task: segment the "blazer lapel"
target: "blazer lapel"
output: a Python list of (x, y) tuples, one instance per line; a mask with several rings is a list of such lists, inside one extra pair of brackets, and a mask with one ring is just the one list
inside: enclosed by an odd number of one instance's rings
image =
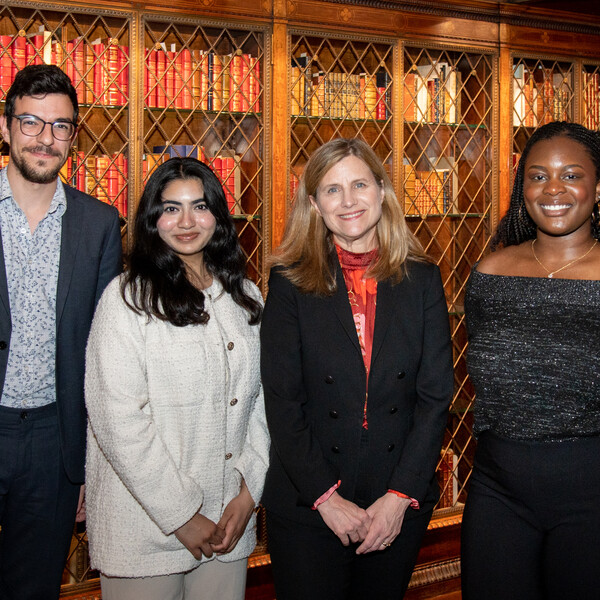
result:
[(58, 327), (65, 304), (75, 264), (75, 260), (81, 237), (82, 210), (80, 205), (75, 198), (70, 197), (69, 189), (65, 187), (67, 198), (67, 208), (63, 216), (61, 238), (60, 256), (56, 303), (56, 319)]
[(333, 297), (333, 303), (336, 314), (348, 336), (353, 343), (359, 353), (361, 352), (360, 346), (352, 313), (348, 298), (348, 294), (341, 267), (336, 256), (336, 278), (337, 290)]
[(386, 280), (377, 283), (377, 302), (374, 329), (371, 362), (371, 366), (375, 361), (382, 347), (386, 336), (389, 330), (392, 319), (392, 312), (394, 308), (394, 293), (391, 284)]
[(4, 259), (2, 237), (0, 230), (0, 304), (5, 311), (8, 317), (10, 318), (10, 310), (8, 289), (7, 284), (6, 271)]

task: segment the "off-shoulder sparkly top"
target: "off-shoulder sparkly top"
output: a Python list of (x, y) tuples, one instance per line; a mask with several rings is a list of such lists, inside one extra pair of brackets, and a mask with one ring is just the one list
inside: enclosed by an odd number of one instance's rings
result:
[(522, 440), (557, 441), (600, 435), (600, 281), (500, 276), (481, 273), (474, 268), (467, 285), (465, 309), (469, 341), (467, 364), (476, 394), (474, 431), (476, 435), (488, 429), (503, 437)]

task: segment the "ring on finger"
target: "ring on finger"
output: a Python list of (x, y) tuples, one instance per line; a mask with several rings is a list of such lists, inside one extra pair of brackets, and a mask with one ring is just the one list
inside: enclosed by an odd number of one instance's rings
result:
[(381, 546), (382, 544), (382, 546), (387, 548), (391, 546), (391, 544), (390, 543), (382, 542)]

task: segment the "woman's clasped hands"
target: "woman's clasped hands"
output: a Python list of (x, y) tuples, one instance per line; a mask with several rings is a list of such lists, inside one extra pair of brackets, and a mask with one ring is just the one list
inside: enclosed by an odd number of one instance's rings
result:
[(229, 553), (234, 549), (245, 530), (254, 509), (254, 502), (243, 479), (242, 481), (240, 493), (228, 503), (218, 524), (197, 512), (190, 520), (173, 533), (196, 559), (200, 560), (203, 555), (210, 559), (214, 553), (221, 555)]
[(405, 513), (412, 500), (402, 498), (394, 494), (387, 493), (378, 499), (366, 509), (362, 509), (352, 502), (345, 499), (335, 491), (326, 501), (320, 504), (317, 508), (326, 525), (335, 533), (345, 547), (352, 543), (362, 542), (356, 551), (357, 554), (364, 554), (369, 552), (385, 550), (395, 539), (401, 531)]

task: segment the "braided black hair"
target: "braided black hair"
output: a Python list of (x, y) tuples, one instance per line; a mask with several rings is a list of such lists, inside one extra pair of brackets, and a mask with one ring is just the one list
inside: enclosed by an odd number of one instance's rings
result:
[[(529, 153), (534, 145), (538, 142), (561, 136), (569, 138), (581, 144), (587, 151), (596, 168), (596, 181), (600, 181), (600, 133), (589, 129), (579, 124), (560, 121), (546, 124), (535, 131), (529, 139), (520, 158), (514, 181), (510, 205), (506, 215), (502, 218), (491, 241), (491, 249), (494, 250), (499, 246), (517, 245), (527, 240), (534, 239), (537, 232), (536, 225), (527, 212), (523, 194), (524, 174), (525, 164)], [(600, 240), (600, 209), (596, 201), (591, 217), (591, 226), (592, 234), (595, 239)]]

